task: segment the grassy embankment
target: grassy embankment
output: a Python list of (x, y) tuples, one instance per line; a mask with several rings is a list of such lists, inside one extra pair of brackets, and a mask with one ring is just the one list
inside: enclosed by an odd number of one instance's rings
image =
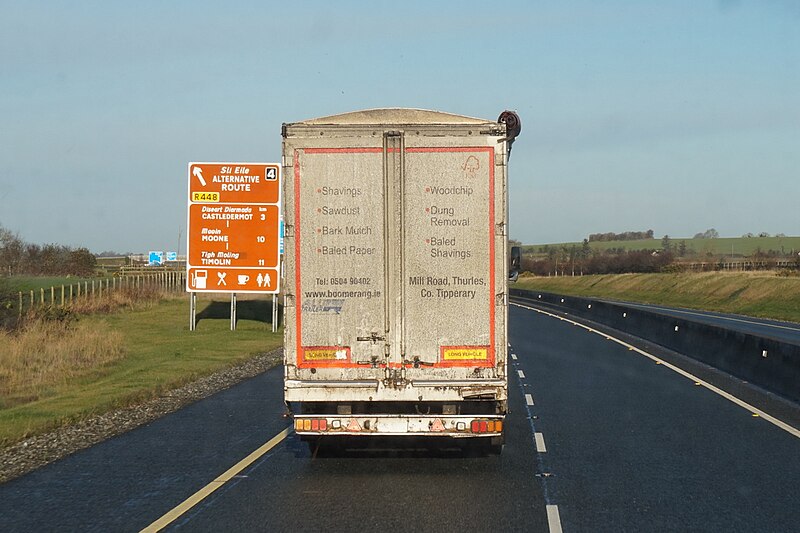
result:
[(540, 290), (558, 294), (594, 297), (715, 311), (800, 322), (800, 277), (779, 276), (773, 272), (750, 272), (744, 273), (711, 272), (703, 273), (598, 275), (569, 277), (524, 277), (513, 287), (524, 289)]
[[(759, 250), (766, 252), (770, 250), (782, 251), (786, 253), (800, 251), (800, 236), (789, 236), (785, 237), (719, 238), (710, 239), (671, 238), (672, 245), (677, 247), (683, 240), (686, 244), (687, 251), (697, 254), (697, 260), (701, 260), (710, 253), (714, 256), (751, 256)], [(649, 249), (660, 249), (662, 245), (661, 238), (625, 241), (596, 241), (590, 242), (590, 249), (598, 251), (604, 251), (610, 249), (624, 249), (630, 251)], [(524, 253), (536, 256), (543, 255), (541, 249), (545, 244), (523, 245)], [(566, 242), (546, 245), (550, 248), (556, 248), (576, 246), (581, 248), (582, 242)]]
[(0, 333), (0, 444), (7, 444), (81, 418), (145, 399), (263, 352), (270, 351), (282, 344), (282, 333), (271, 334), (271, 325), (265, 321), (246, 319), (250, 316), (268, 317), (266, 301), (239, 300), (237, 332), (231, 332), (227, 311), (229, 302), (198, 298), (198, 316), (212, 315), (216, 320), (200, 319), (195, 333), (188, 330), (188, 305), (186, 296), (166, 296), (150, 301), (123, 303), (109, 313), (78, 314), (78, 319), (31, 321), (23, 331), (14, 334)]

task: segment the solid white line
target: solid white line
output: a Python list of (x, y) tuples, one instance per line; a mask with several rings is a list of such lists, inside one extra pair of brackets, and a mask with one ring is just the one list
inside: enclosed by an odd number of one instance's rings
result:
[[(723, 390), (711, 384), (706, 382), (686, 371), (620, 339), (613, 337), (585, 325), (584, 328), (593, 333), (600, 335), (644, 356), (669, 369), (691, 380), (697, 385), (703, 386), (735, 404), (745, 409), (769, 422), (796, 437), (800, 439), (800, 430), (778, 419)], [(560, 318), (558, 316), (545, 311), (519, 304), (513, 303), (512, 305), (530, 310), (556, 318)], [(581, 325), (571, 320), (565, 319), (572, 323)]]
[(527, 405), (532, 406), (534, 405), (534, 402), (531, 394), (525, 394), (525, 397)]
[(546, 509), (549, 528), (549, 533), (562, 533), (562, 530), (559, 513), (557, 505), (546, 505)]
[(525, 378), (525, 375), (523, 371), (522, 370), (518, 370), (518, 374), (519, 378)]
[(543, 434), (539, 432), (534, 433), (536, 448), (537, 452), (543, 453), (547, 452), (544, 439)]
[(511, 356), (513, 360), (517, 360), (517, 355), (512, 353)]
[(286, 438), (293, 428), (288, 427), (219, 476), (213, 481), (198, 491), (157, 520), (142, 530), (142, 533), (156, 532), (161, 530), (178, 518), (222, 486), (227, 482), (265, 454), (271, 449)]

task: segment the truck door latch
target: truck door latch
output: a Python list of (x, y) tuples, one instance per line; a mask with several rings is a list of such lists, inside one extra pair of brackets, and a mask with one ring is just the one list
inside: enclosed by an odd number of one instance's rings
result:
[(372, 344), (376, 344), (379, 341), (385, 341), (385, 337), (378, 336), (377, 332), (371, 332), (371, 336), (358, 336), (355, 340), (360, 341), (372, 342)]

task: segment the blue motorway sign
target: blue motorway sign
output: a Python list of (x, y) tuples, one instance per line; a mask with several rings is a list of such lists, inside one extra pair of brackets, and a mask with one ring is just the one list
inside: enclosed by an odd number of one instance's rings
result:
[(148, 266), (158, 266), (163, 265), (164, 261), (164, 251), (150, 251), (148, 255)]

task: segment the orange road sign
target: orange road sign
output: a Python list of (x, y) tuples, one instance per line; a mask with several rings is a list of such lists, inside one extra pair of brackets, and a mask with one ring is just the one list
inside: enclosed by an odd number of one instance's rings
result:
[(187, 290), (201, 292), (238, 292), (279, 293), (279, 238), (281, 166), (274, 163), (189, 163), (188, 171)]

